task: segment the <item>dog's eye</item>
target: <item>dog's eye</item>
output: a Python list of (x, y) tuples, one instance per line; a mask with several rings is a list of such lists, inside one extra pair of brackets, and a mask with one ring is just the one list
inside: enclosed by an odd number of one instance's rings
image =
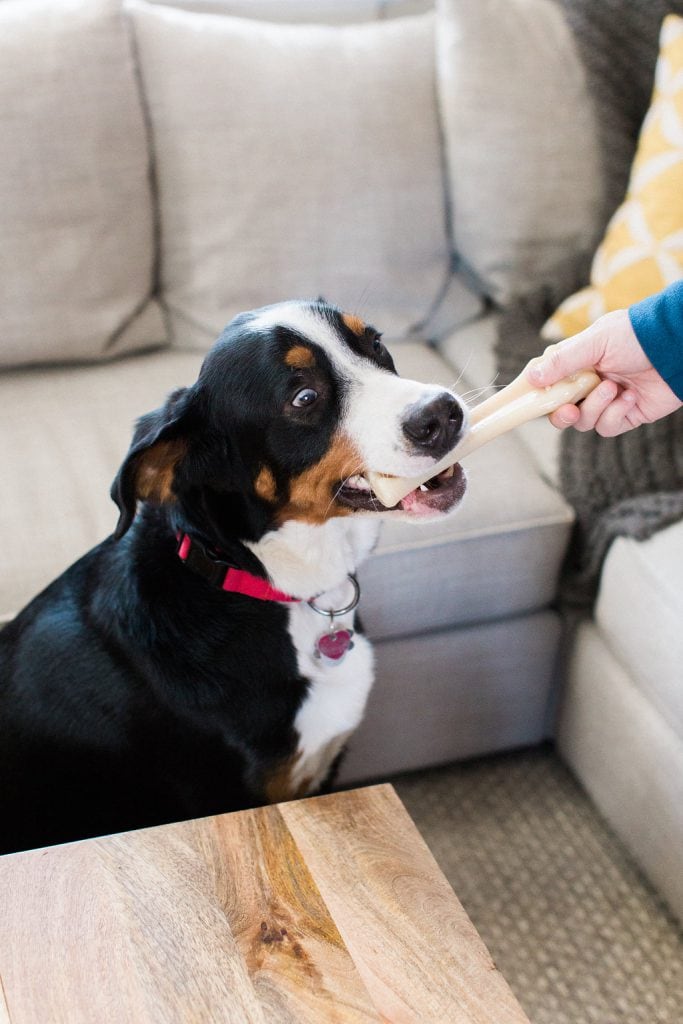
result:
[(383, 351), (383, 345), (381, 341), (382, 334), (377, 334), (373, 340), (372, 346), (373, 348), (373, 352), (378, 355)]
[(311, 388), (304, 388), (296, 394), (292, 401), (292, 405), (298, 408), (305, 408), (311, 406), (318, 398), (318, 392)]

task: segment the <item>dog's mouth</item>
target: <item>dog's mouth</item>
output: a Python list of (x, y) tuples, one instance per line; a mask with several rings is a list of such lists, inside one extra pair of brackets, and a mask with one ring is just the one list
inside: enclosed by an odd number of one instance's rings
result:
[(372, 490), (366, 478), (359, 474), (352, 476), (338, 485), (337, 500), (343, 505), (355, 511), (364, 511), (381, 513), (403, 511), (413, 517), (429, 516), (448, 513), (461, 501), (466, 489), (466, 477), (459, 463), (448, 468), (413, 490), (390, 509), (386, 508)]

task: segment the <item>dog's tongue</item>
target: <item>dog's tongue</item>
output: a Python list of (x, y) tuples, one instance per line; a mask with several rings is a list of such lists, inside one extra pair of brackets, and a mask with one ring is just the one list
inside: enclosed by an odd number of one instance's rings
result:
[(406, 495), (398, 504), (401, 509), (409, 514), (414, 518), (432, 516), (436, 513), (442, 513), (450, 511), (463, 497), (466, 487), (466, 480), (460, 464), (456, 465), (445, 470), (431, 481), (431, 485), (420, 485)]
[(428, 515), (432, 514), (434, 510), (434, 503), (429, 501), (430, 492), (424, 492), (418, 487), (403, 498), (399, 503), (400, 508), (416, 517)]

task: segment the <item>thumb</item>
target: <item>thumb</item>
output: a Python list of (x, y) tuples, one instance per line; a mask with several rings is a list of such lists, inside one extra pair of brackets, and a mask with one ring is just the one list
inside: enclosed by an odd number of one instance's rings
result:
[(602, 327), (597, 323), (567, 340), (551, 346), (528, 368), (527, 377), (534, 386), (549, 386), (570, 375), (595, 365), (602, 354)]

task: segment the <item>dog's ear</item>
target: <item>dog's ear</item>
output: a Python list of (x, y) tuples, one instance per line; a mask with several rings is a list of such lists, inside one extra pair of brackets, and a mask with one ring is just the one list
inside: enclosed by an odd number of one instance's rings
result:
[(173, 487), (176, 468), (188, 451), (188, 426), (193, 406), (194, 394), (190, 388), (181, 388), (171, 394), (163, 407), (144, 415), (137, 421), (130, 449), (113, 482), (110, 493), (121, 513), (114, 534), (115, 539), (121, 538), (133, 523), (138, 499), (160, 503), (173, 501), (175, 497)]

